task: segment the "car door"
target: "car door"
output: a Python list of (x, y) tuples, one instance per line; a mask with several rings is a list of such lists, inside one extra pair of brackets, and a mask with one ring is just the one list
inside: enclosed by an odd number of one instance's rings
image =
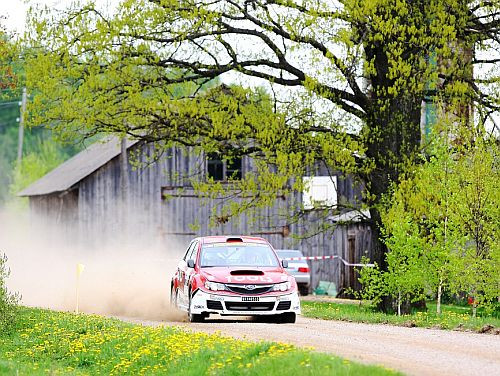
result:
[(195, 247), (196, 241), (193, 240), (190, 244), (186, 251), (184, 256), (179, 262), (177, 267), (178, 283), (178, 291), (180, 302), (183, 306), (187, 304), (186, 293), (186, 273), (188, 272), (187, 261), (192, 252), (193, 248)]
[(199, 241), (195, 241), (186, 256), (186, 264), (185, 281), (184, 285), (185, 291), (185, 295), (188, 302), (189, 300), (190, 288), (190, 284), (191, 280), (196, 272), (194, 268), (190, 268), (186, 265), (188, 260), (192, 260), (196, 262), (199, 245)]

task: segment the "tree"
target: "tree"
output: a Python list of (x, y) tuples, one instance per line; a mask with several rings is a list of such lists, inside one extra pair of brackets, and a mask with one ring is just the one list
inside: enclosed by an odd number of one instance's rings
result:
[(16, 46), (0, 24), (0, 205), (4, 201), (8, 193), (8, 188), (11, 178), (12, 162), (16, 156), (16, 147), (18, 135), (18, 127), (15, 121), (19, 116), (19, 108), (18, 104), (19, 98), (19, 91), (17, 87), (18, 79), (15, 68), (16, 52)]
[[(490, 306), (500, 295), (500, 282), (498, 274), (500, 253), (498, 242), (500, 225), (500, 199), (499, 190), (500, 172), (498, 164), (499, 150), (496, 139), (480, 134), (467, 137), (474, 142), (455, 145), (450, 142), (451, 134), (465, 133), (465, 131), (433, 135), (434, 139), (429, 160), (407, 172), (390, 197), (388, 208), (383, 215), (385, 241), (389, 249), (387, 256), (389, 273), (379, 275), (383, 280), (383, 286), (391, 286), (390, 282), (404, 274), (408, 275), (396, 282), (398, 289), (408, 291), (411, 296), (419, 296), (424, 292), (437, 298), (437, 313), (440, 313), (441, 299), (444, 290), (473, 297), (473, 312), (475, 316), (477, 305)], [(373, 274), (363, 270), (365, 281), (374, 279)]]
[[(394, 184), (394, 192), (385, 198), (388, 202), (382, 216), (384, 225), (385, 242), (389, 249), (387, 256), (389, 268), (398, 271), (406, 263), (411, 263), (416, 276), (412, 279), (400, 281), (404, 286), (411, 285), (407, 287), (409, 296), (420, 296), (425, 292), (435, 293), (437, 300), (437, 312), (441, 313), (441, 299), (444, 289), (450, 282), (452, 270), (455, 265), (453, 261), (453, 252), (460, 248), (464, 241), (458, 232), (454, 221), (449, 221), (450, 213), (454, 210), (450, 203), (453, 194), (456, 187), (453, 183), (453, 159), (448, 140), (449, 133), (445, 133), (441, 138), (438, 134), (433, 142), (432, 153), (424, 163), (407, 170), (398, 184)], [(415, 279), (419, 283), (412, 283)]]
[[(16, 197), (16, 194), (29, 185), (43, 176), (66, 160), (71, 154), (67, 153), (64, 149), (51, 138), (48, 137), (44, 140), (41, 136), (38, 140), (38, 145), (35, 145), (29, 153), (27, 153), (20, 163), (15, 166), (13, 173), (13, 180), (9, 188), (12, 197)], [(9, 203), (12, 207), (17, 206), (22, 207), (27, 205), (27, 199), (16, 198), (18, 199), (11, 199)]]
[(15, 44), (11, 41), (8, 35), (5, 31), (0, 24), (0, 92), (2, 96), (5, 89), (14, 89), (16, 86), (17, 77), (16, 76), (13, 69), (13, 61), (16, 57), (16, 48)]
[[(409, 164), (415, 162), (422, 149), (420, 122), (422, 102), (443, 103), (446, 110), (465, 123), (472, 123), (470, 107), (480, 106), (485, 119), (498, 110), (497, 77), (493, 71), (477, 79), (472, 77), (472, 65), (493, 66), (499, 59), (475, 57), (474, 51), (495, 48), (499, 41), (499, 1), (433, 0), (346, 0), (337, 2), (317, 0), (142, 0), (123, 2), (112, 16), (89, 3), (55, 14), (43, 9), (33, 15), (29, 42), (39, 53), (29, 61), (31, 85), (41, 92), (32, 108), (35, 122), (57, 121), (59, 130), (68, 137), (83, 136), (103, 131), (127, 134), (148, 141), (161, 141), (165, 147), (176, 143), (200, 149), (223, 148), (232, 155), (252, 155), (258, 162), (259, 173), (245, 178), (239, 188), (258, 191), (251, 205), (268, 204), (270, 196), (264, 192), (281, 193), (303, 188), (298, 177), (313, 170), (318, 160), (332, 171), (343, 171), (356, 177), (365, 187), (364, 203), (370, 208), (375, 260), (386, 270), (386, 246), (381, 240), (380, 200)], [(215, 91), (210, 95), (200, 95), (195, 86), (188, 96), (172, 99), (170, 85), (187, 82), (201, 84), (229, 72), (258, 79), (267, 84), (274, 96), (266, 111), (250, 112), (255, 104), (251, 90)]]
[(473, 298), (473, 315), (476, 316), (476, 309), (478, 305), (489, 305), (500, 297), (500, 277), (498, 271), (500, 267), (500, 184), (499, 147), (496, 139), (488, 140), (479, 139), (465, 150), (462, 149), (455, 166), (454, 177), (456, 181), (456, 190), (452, 196), (453, 209), (450, 214), (450, 219), (456, 223), (459, 232), (467, 239), (467, 243), (458, 256), (457, 261), (459, 266), (454, 277), (454, 290), (465, 292)]
[(7, 266), (7, 257), (4, 253), (0, 253), (0, 333), (8, 332), (12, 329), (17, 317), (17, 306), (20, 299), (20, 295), (16, 293), (12, 293), (8, 291), (6, 284), (6, 280), (10, 275), (10, 270)]

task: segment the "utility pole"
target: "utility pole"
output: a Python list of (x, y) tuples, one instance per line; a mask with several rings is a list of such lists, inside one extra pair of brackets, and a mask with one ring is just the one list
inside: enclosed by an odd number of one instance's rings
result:
[(23, 88), (22, 97), (20, 115), (19, 126), (18, 147), (17, 159), (17, 163), (19, 166), (20, 162), (21, 164), (23, 149), (24, 129), (25, 115), (27, 100), (27, 92), (26, 87)]

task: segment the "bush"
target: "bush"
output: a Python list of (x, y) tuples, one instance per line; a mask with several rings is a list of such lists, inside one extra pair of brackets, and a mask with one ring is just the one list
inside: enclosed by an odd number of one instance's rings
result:
[(7, 266), (7, 256), (4, 254), (0, 254), (0, 333), (9, 332), (13, 327), (15, 322), (16, 316), (17, 307), (20, 297), (17, 293), (10, 293), (7, 289), (6, 280), (10, 274), (10, 270)]

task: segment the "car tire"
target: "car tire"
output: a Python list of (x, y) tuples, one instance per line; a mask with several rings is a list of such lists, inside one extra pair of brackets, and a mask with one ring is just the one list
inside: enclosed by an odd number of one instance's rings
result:
[(176, 289), (172, 287), (170, 297), (170, 304), (172, 308), (178, 309), (177, 300), (177, 291)]
[(191, 297), (190, 295), (188, 310), (188, 316), (189, 322), (196, 323), (203, 322), (206, 316), (207, 315), (201, 314), (195, 314), (191, 313)]
[(277, 318), (277, 322), (282, 324), (291, 323), (295, 323), (296, 321), (296, 313), (292, 312), (287, 312), (276, 316), (278, 317)]
[(309, 286), (299, 285), (299, 292), (301, 296), (307, 296), (309, 292)]
[(254, 317), (254, 321), (260, 323), (277, 323), (279, 318), (282, 315), (257, 315), (255, 316)]

